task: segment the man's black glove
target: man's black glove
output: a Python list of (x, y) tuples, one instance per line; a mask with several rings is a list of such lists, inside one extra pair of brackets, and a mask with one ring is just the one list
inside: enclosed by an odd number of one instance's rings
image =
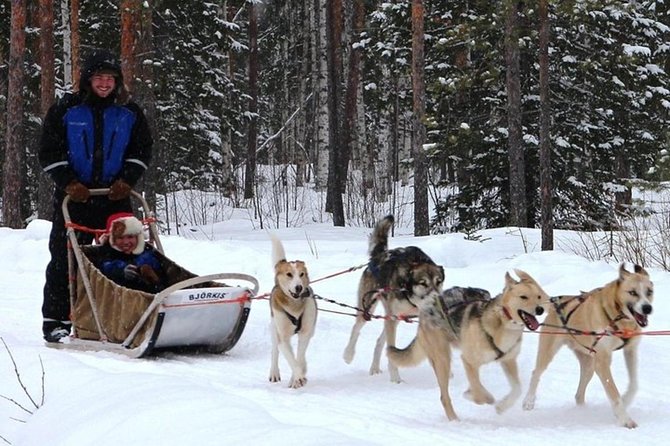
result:
[(77, 180), (73, 180), (65, 187), (65, 191), (72, 201), (82, 203), (87, 201), (90, 196), (90, 192), (88, 188), (83, 184)]
[(109, 188), (108, 196), (110, 200), (115, 201), (121, 200), (129, 197), (132, 189), (130, 185), (121, 179), (117, 179)]

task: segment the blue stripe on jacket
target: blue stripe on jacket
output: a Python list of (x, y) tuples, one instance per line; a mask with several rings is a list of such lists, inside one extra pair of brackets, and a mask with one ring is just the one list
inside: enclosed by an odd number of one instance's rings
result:
[[(64, 122), (68, 144), (68, 155), (70, 162), (78, 177), (84, 184), (91, 184), (93, 177), (95, 144), (94, 139), (94, 120), (92, 108), (87, 105), (79, 105), (70, 108), (64, 115)], [(125, 107), (114, 105), (105, 108), (103, 116), (103, 171), (100, 179), (102, 183), (111, 183), (116, 177), (123, 167), (126, 150), (130, 140), (132, 129), (136, 119), (135, 113)]]

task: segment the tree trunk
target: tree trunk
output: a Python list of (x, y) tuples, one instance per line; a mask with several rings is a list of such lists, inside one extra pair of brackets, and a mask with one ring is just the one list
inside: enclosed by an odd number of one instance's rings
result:
[[(346, 179), (348, 176), (348, 166), (353, 150), (354, 136), (356, 131), (357, 115), (357, 107), (359, 87), (360, 71), (361, 49), (356, 45), (364, 28), (365, 22), (365, 10), (363, 0), (354, 0), (353, 25), (352, 35), (350, 39), (351, 44), (347, 80), (347, 87), (345, 95), (344, 117), (342, 131), (342, 146), (339, 157), (340, 161), (338, 169), (339, 173), (337, 176), (338, 180), (339, 194), (340, 200), (346, 189)], [(341, 226), (344, 226), (344, 216), (342, 215)]]
[(342, 71), (342, 47), (343, 13), (341, 0), (330, 0), (330, 17), (327, 28), (329, 32), (328, 38), (329, 46), (328, 71), (330, 131), (329, 132), (329, 161), (330, 167), (329, 171), (326, 201), (326, 211), (332, 213), (334, 226), (345, 226), (341, 186), (344, 172), (342, 170), (342, 152), (343, 138), (341, 122), (342, 121), (341, 104), (342, 93), (341, 89), (342, 81), (341, 75)]
[(26, 25), (26, 0), (11, 0), (11, 11), (10, 50), (8, 68), (9, 78), (8, 76), (6, 143), (5, 157), (3, 168), (3, 191), (2, 210), (3, 224), (11, 228), (18, 229), (23, 228), (23, 219), (21, 215), (21, 198), (24, 194), (23, 179), (21, 174), (24, 169), (25, 160), (23, 134), (23, 102), (22, 93), (24, 86), (24, 65), (26, 37), (25, 31)]
[(139, 15), (137, 19), (138, 28), (137, 51), (137, 74), (133, 88), (134, 96), (139, 104), (144, 110), (154, 142), (152, 149), (152, 162), (142, 178), (141, 185), (139, 189), (143, 191), (150, 209), (156, 209), (156, 195), (165, 192), (164, 188), (160, 187), (159, 178), (159, 164), (163, 158), (161, 151), (160, 140), (155, 123), (157, 118), (156, 99), (154, 88), (154, 76), (153, 63), (155, 56), (153, 33), (153, 0), (145, 0), (138, 11)]
[[(39, 43), (40, 63), (40, 88), (41, 92), (40, 101), (40, 115), (44, 117), (55, 98), (55, 69), (54, 64), (55, 60), (54, 47), (54, 29), (53, 25), (54, 15), (53, 0), (39, 0), (39, 15), (40, 39)], [(40, 219), (51, 219), (52, 206), (51, 205), (51, 197), (54, 185), (50, 178), (39, 167), (36, 172), (39, 172), (37, 214)]]
[(550, 124), (550, 115), (551, 111), (549, 83), (549, 58), (548, 51), (550, 35), (550, 25), (548, 15), (548, 0), (539, 0), (538, 11), (540, 27), (539, 44), (539, 78), (540, 100), (540, 192), (541, 224), (541, 250), (553, 250), (553, 221), (552, 198), (551, 157)]
[[(7, 94), (7, 78), (6, 73), (2, 70), (0, 70), (0, 99), (0, 121), (0, 143), (4, 144), (6, 136), (6, 130), (7, 120), (2, 118), (3, 116), (7, 116), (6, 102)], [(0, 43), (0, 61), (5, 61), (5, 52), (6, 47), (4, 43)], [(0, 165), (0, 177), (2, 177), (2, 165)], [(1, 148), (0, 153), (4, 152), (4, 145), (2, 150)], [(0, 183), (0, 193), (2, 189), (2, 185)], [(0, 213), (0, 215), (0, 221), (2, 218)]]
[[(298, 88), (298, 97), (300, 101), (304, 101), (307, 95), (308, 87), (307, 80), (310, 74), (310, 57), (309, 50), (312, 37), (312, 33), (310, 29), (311, 23), (310, 19), (313, 13), (314, 5), (313, 1), (302, 0), (301, 5), (303, 9), (302, 24), (303, 31), (299, 57), (300, 62), (300, 78)], [(306, 112), (299, 117), (296, 124), (296, 151), (294, 160), (296, 165), (296, 186), (303, 187), (307, 179), (307, 155), (304, 148), (309, 144), (308, 128), (307, 121), (310, 112)], [(314, 86), (314, 78), (310, 81)]]
[(318, 21), (314, 32), (318, 32), (316, 49), (318, 61), (315, 65), (316, 69), (315, 77), (318, 81), (318, 97), (316, 103), (316, 128), (315, 179), (315, 183), (317, 190), (324, 190), (327, 186), (330, 168), (329, 163), (329, 132), (331, 126), (328, 105), (329, 92), (328, 89), (328, 48), (326, 27), (327, 21), (328, 0), (318, 0), (319, 8), (315, 16)]
[(127, 90), (132, 91), (134, 84), (134, 78), (137, 72), (136, 59), (136, 36), (138, 28), (139, 9), (140, 7), (139, 0), (121, 0), (120, 12), (121, 16), (121, 52), (120, 56), (122, 73)]
[[(225, 118), (226, 108), (233, 100), (232, 96), (232, 92), (227, 92), (228, 101), (223, 101), (221, 109), (221, 153), (222, 161), (221, 172), (223, 195), (230, 198), (236, 196), (236, 188), (232, 145), (233, 141), (233, 131), (232, 127)], [(228, 0), (222, 0), (219, 12), (221, 19), (233, 22), (237, 8), (228, 5)], [(228, 51), (227, 66), (227, 75), (230, 80), (235, 79), (235, 52), (232, 48)]]
[(70, 16), (71, 12), (69, 6), (68, 0), (60, 0), (61, 18), (61, 24), (63, 35), (63, 81), (65, 89), (75, 91), (73, 78), (78, 77), (77, 73), (73, 73), (72, 60), (72, 49)]
[(508, 0), (505, 35), (506, 82), (507, 94), (508, 136), (509, 179), (510, 195), (510, 226), (527, 227), (527, 212), (524, 155), (522, 136), (521, 101), (520, 94), (520, 70), (518, 36), (518, 22), (519, 4), (518, 0)]
[(80, 44), (79, 21), (79, 12), (80, 0), (71, 0), (70, 15), (70, 41), (71, 49), (70, 53), (71, 57), (72, 87), (73, 91), (78, 91), (79, 87), (80, 67)]
[(254, 185), (256, 173), (257, 126), (258, 121), (256, 116), (258, 108), (258, 50), (257, 39), (258, 35), (257, 18), (257, 13), (255, 3), (249, 3), (249, 40), (250, 44), (249, 65), (249, 92), (250, 98), (249, 111), (251, 116), (249, 124), (247, 155), (245, 174), (244, 198), (249, 199), (254, 197)]
[(413, 146), (414, 168), (414, 235), (419, 236), (429, 235), (427, 181), (428, 169), (426, 156), (423, 147), (426, 137), (426, 131), (424, 123), (425, 113), (424, 54), (424, 6), (422, 0), (412, 0), (412, 72), (413, 94)]

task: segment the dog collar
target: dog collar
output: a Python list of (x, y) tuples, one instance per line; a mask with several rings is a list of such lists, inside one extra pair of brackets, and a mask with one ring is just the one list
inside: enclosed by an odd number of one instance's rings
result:
[(513, 318), (508, 309), (504, 306), (502, 306), (503, 312), (503, 313), (509, 320), (513, 320)]

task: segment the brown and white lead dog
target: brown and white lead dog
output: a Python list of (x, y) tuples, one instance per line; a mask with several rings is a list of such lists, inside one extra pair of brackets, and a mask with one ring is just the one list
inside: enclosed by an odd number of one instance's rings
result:
[(524, 328), (535, 331), (540, 325), (535, 316), (544, 313), (544, 306), (548, 305), (549, 297), (532, 277), (523, 271), (514, 270), (520, 280), (515, 280), (508, 272), (505, 276), (505, 286), (502, 293), (491, 299), (488, 291), (476, 288), (455, 287), (445, 290), (433, 306), (420, 307), (417, 337), (404, 350), (388, 345), (387, 354), (391, 362), (402, 367), (415, 366), (427, 357), (433, 367), (440, 389), (440, 397), (445, 413), (449, 420), (458, 420), (449, 395), (449, 384), (451, 373), (451, 346), (459, 347), (469, 386), (464, 396), (477, 404), (494, 404), (495, 398), (481, 383), (479, 371), (483, 365), (495, 361), (500, 364), (511, 387), (510, 391), (495, 406), (497, 412), (501, 413), (510, 408), (521, 394), (521, 383), (519, 378), (517, 362)]
[[(272, 246), (272, 257), (274, 266), (275, 284), (272, 290), (270, 300), (272, 343), (271, 367), (268, 381), (277, 382), (281, 380), (278, 362), (280, 350), (292, 369), (292, 375), (288, 385), (292, 388), (299, 388), (305, 385), (307, 381), (306, 349), (314, 333), (317, 316), (317, 307), (310, 285), (310, 281), (307, 269), (303, 261), (287, 261), (282, 242), (275, 236), (271, 234)], [(294, 356), (291, 339), (295, 333), (298, 337), (297, 352)]]
[[(621, 263), (618, 278), (602, 287), (575, 296), (558, 296), (551, 299), (554, 304), (549, 311), (540, 335), (536, 364), (523, 405), (524, 410), (532, 410), (535, 405), (537, 387), (541, 376), (561, 346), (568, 345), (577, 356), (580, 366), (580, 378), (575, 398), (577, 405), (584, 405), (586, 388), (595, 372), (600, 379), (610, 402), (618, 423), (626, 428), (635, 428), (637, 424), (626, 411), (637, 390), (637, 351), (640, 339), (637, 335), (648, 323), (648, 316), (652, 313), (653, 284), (646, 270), (637, 264), (631, 273)], [(622, 348), (629, 377), (628, 389), (622, 397), (614, 381), (611, 369), (612, 353)]]

